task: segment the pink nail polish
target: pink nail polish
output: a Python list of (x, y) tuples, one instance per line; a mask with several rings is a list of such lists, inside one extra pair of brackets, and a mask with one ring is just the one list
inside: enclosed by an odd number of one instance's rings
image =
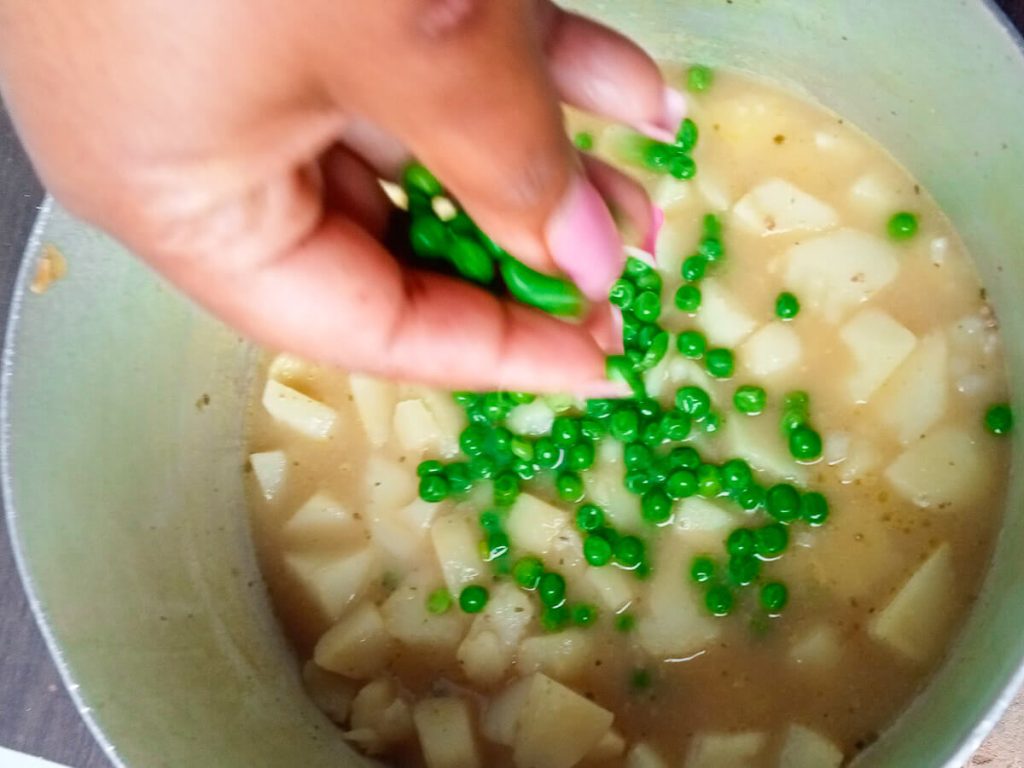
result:
[(624, 261), (622, 242), (608, 208), (594, 187), (584, 177), (577, 177), (572, 182), (562, 202), (548, 222), (545, 231), (546, 241), (555, 262), (577, 285), (588, 298), (597, 301), (606, 301), (611, 286), (620, 274)]
[(635, 129), (655, 140), (670, 144), (675, 142), (676, 137), (679, 127), (687, 112), (687, 104), (685, 96), (680, 91), (664, 86), (662, 97), (662, 115), (656, 122), (639, 122), (633, 125)]
[(642, 248), (656, 258), (656, 248), (657, 240), (665, 219), (664, 211), (658, 206), (652, 204), (652, 220), (647, 235), (642, 246)]

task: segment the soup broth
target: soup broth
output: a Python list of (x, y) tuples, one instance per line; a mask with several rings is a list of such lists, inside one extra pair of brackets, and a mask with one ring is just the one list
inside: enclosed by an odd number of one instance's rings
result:
[[(1003, 504), (1009, 465), (1009, 442), (985, 428), (985, 412), (1008, 397), (997, 323), (963, 244), (934, 200), (884, 151), (843, 119), (765, 83), (718, 71), (710, 88), (691, 97), (691, 117), (699, 130), (692, 180), (637, 166), (630, 132), (574, 112), (568, 122), (580, 141), (642, 182), (666, 215), (654, 255), (663, 280), (661, 325), (672, 335), (667, 356), (645, 375), (649, 395), (670, 409), (681, 386), (696, 386), (711, 394), (711, 416), (694, 420), (689, 437), (654, 449), (693, 446), (707, 464), (742, 457), (764, 489), (783, 483), (825, 495), (828, 518), (787, 520), (785, 552), (761, 552), (751, 586), (728, 568), (743, 542), (730, 533), (774, 524), (764, 505), (749, 511), (726, 493), (701, 492), (674, 501), (664, 525), (645, 520), (640, 498), (626, 488), (623, 443), (606, 436), (595, 440), (596, 463), (582, 475), (586, 499), (574, 504), (561, 499), (550, 471), (524, 482), (512, 506), (495, 510), (490, 480), (458, 498), (431, 503), (418, 497), (420, 462), (456, 459), (467, 415), (449, 393), (338, 372), (284, 355), (268, 358), (250, 421), (250, 491), (254, 536), (276, 610), (302, 662), (309, 693), (360, 751), (406, 767), (626, 765), (634, 767), (839, 766), (869, 745), (910, 702), (942, 660), (981, 584)], [(530, 556), (564, 579), (569, 618), (546, 611), (523, 566), (506, 574), (484, 549), (491, 509), (510, 550), (504, 567)], [(594, 534), (577, 514), (583, 502), (597, 504), (616, 537), (636, 536), (646, 552), (641, 568), (589, 564), (583, 543)], [(675, 305), (685, 259), (697, 251), (707, 213), (719, 217), (725, 254), (699, 282), (701, 305), (692, 313)], [(586, 413), (587, 404), (566, 396), (515, 404), (504, 423), (533, 447), (558, 413)], [(809, 423), (823, 440), (820, 459), (796, 461), (780, 425), (796, 392), (807, 393)], [(709, 347), (733, 350), (736, 370), (726, 378), (710, 376), (706, 358), (681, 354), (675, 339), (689, 329), (701, 332)], [(762, 387), (768, 400), (755, 416), (738, 410), (733, 395), (743, 385)], [(734, 603), (718, 617), (707, 591), (717, 584)], [(470, 585), (485, 587), (488, 602), (481, 613), (473, 609)], [(900, 229), (897, 212), (911, 212), (916, 230)], [(763, 591), (766, 584), (785, 584), (785, 596)], [(782, 301), (783, 292), (798, 299), (798, 313)]]

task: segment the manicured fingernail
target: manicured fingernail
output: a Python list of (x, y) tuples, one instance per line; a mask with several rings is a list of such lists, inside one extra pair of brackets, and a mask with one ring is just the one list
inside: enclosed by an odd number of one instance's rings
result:
[(623, 326), (621, 311), (606, 301), (592, 304), (589, 314), (583, 322), (585, 327), (605, 354), (610, 355), (623, 354), (622, 330)]
[(678, 129), (687, 111), (687, 104), (685, 96), (679, 91), (665, 86), (663, 90), (662, 103), (662, 115), (658, 121), (640, 122), (633, 125), (635, 129), (655, 140), (670, 144), (675, 142)]
[(576, 284), (587, 297), (596, 301), (605, 301), (611, 286), (620, 274), (624, 260), (622, 243), (610, 212), (595, 188), (584, 177), (577, 177), (571, 184), (565, 197), (548, 222), (545, 231), (546, 241), (555, 262)]
[(665, 219), (664, 211), (658, 206), (652, 204), (652, 219), (648, 231), (646, 239), (644, 241), (642, 248), (653, 256), (656, 256), (656, 248), (657, 240)]

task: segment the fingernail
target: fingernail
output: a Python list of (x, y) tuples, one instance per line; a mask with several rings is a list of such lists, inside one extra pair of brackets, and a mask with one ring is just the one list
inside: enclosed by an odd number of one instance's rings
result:
[(648, 232), (642, 248), (656, 258), (656, 248), (657, 240), (665, 219), (665, 215), (663, 210), (659, 206), (652, 204), (652, 218)]
[(573, 180), (565, 197), (546, 225), (545, 234), (548, 247), (555, 262), (573, 281), (588, 298), (597, 301), (606, 301), (611, 286), (620, 274), (624, 261), (623, 246), (611, 214), (595, 188), (582, 176)]
[(662, 115), (658, 121), (636, 123), (633, 127), (653, 139), (670, 144), (675, 142), (678, 129), (687, 112), (687, 104), (685, 96), (681, 92), (666, 86), (663, 88), (662, 103)]

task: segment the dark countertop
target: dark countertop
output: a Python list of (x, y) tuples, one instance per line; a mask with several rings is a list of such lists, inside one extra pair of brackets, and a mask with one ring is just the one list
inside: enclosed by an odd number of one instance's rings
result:
[[(20, 583), (3, 519), (0, 515), (0, 699), (0, 745), (79, 768), (109, 768), (110, 763), (93, 739), (65, 690), (36, 626)], [(42, 191), (19, 145), (0, 101), (0, 275), (0, 318), (6, 318), (10, 294), (25, 244), (42, 198)], [(1016, 755), (999, 754), (990, 747), (971, 762), (999, 768), (1020, 764)], [(1018, 26), (1024, 30), (1024, 0), (996, 0)]]

